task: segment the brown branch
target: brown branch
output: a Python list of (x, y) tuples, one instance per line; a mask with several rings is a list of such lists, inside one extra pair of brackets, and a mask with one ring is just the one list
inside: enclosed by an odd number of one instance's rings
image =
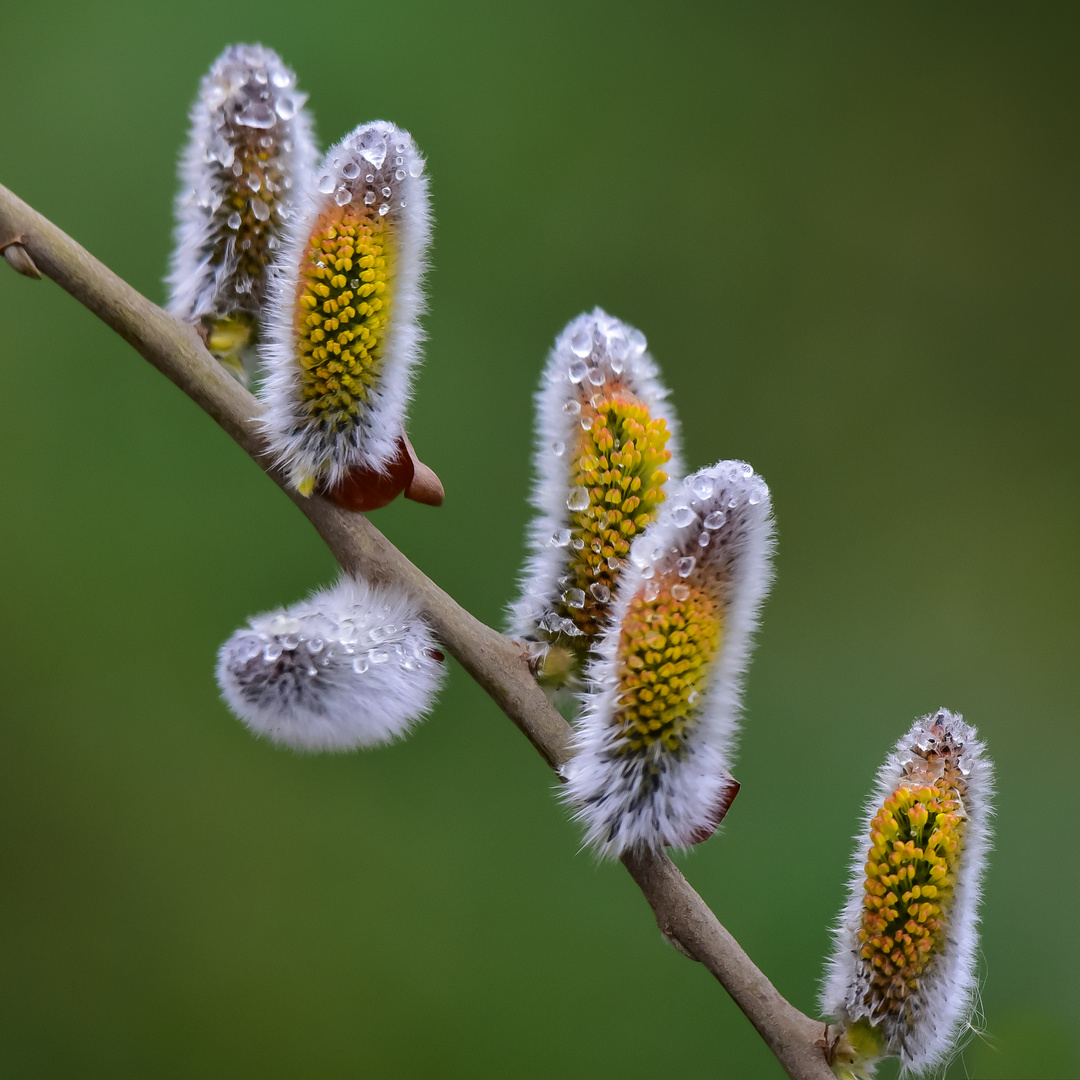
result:
[[(67, 235), (0, 184), (0, 250), (19, 244), (9, 263), (24, 274), (33, 267), (53, 280), (113, 329), (205, 411), (255, 459), (306, 515), (344, 569), (362, 572), (369, 580), (397, 582), (414, 596), (445, 647), (526, 736), (551, 767), (556, 768), (570, 758), (570, 728), (540, 691), (516, 645), (472, 616), (409, 561), (364, 516), (342, 510), (320, 497), (304, 498), (289, 490), (267, 455), (255, 421), (260, 405), (212, 359), (194, 329), (175, 320), (104, 266)], [(732, 996), (793, 1080), (829, 1080), (833, 1075), (816, 1043), (824, 1027), (790, 1005), (763, 975), (664, 853), (624, 857), (623, 861), (652, 908), (661, 931), (686, 955), (704, 964)]]

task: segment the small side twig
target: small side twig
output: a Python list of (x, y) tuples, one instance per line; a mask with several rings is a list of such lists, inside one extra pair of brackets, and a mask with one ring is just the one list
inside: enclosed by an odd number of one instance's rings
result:
[[(22, 259), (17, 247), (26, 255), (25, 265), (52, 279), (113, 329), (205, 411), (281, 486), (311, 522), (344, 569), (361, 572), (372, 581), (395, 581), (413, 595), (446, 648), (526, 736), (551, 767), (556, 768), (571, 757), (570, 728), (538, 688), (519, 646), (472, 616), (409, 561), (363, 515), (344, 511), (316, 495), (306, 499), (289, 490), (267, 455), (255, 421), (259, 403), (212, 359), (194, 327), (182, 324), (152, 303), (7, 189), (0, 184), (0, 245), (9, 264)], [(653, 910), (658, 926), (684, 953), (703, 964), (729, 992), (793, 1080), (831, 1080), (833, 1075), (817, 1042), (822, 1026), (789, 1004), (759, 970), (666, 855), (624, 856), (623, 862)]]

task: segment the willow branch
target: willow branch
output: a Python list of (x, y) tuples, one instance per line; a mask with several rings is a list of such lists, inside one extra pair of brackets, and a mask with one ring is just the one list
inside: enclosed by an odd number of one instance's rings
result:
[[(211, 357), (193, 328), (178, 321), (140, 294), (49, 221), (0, 184), (0, 248), (11, 267), (30, 277), (47, 275), (102, 320), (206, 412), (265, 470), (307, 517), (345, 571), (360, 572), (369, 580), (398, 583), (415, 598), (446, 649), (526, 736), (548, 764), (556, 769), (571, 757), (571, 730), (534, 681), (518, 646), (467, 612), (408, 560), (362, 515), (345, 511), (317, 496), (302, 498), (286, 486), (283, 474), (273, 466), (257, 426), (258, 402)], [(647, 900), (664, 935), (690, 958), (702, 963), (729, 992), (793, 1080), (828, 1080), (833, 1076), (817, 1043), (824, 1027), (789, 1004), (759, 970), (665, 854), (626, 856), (622, 860)]]

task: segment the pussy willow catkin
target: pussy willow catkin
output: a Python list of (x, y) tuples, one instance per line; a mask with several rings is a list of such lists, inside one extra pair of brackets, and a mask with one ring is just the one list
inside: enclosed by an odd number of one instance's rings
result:
[(536, 514), (529, 530), (529, 550), (520, 599), (513, 605), (511, 632), (536, 654), (542, 682), (550, 689), (577, 680), (589, 650), (609, 618), (615, 587), (633, 542), (653, 520), (667, 497), (668, 475), (681, 469), (675, 415), (642, 332), (597, 309), (570, 322), (550, 353), (536, 398), (535, 478), (532, 499)]
[(432, 634), (405, 593), (394, 587), (374, 586), (346, 574), (335, 587), (317, 592), (299, 604), (255, 617), (224, 644), (219, 653), (217, 675), (223, 697), (252, 732), (294, 749), (335, 751), (374, 746), (404, 735), (432, 706), (446, 671)]
[(613, 615), (585, 672), (584, 710), (575, 735), (579, 751), (566, 768), (566, 797), (587, 829), (587, 840), (600, 852), (614, 856), (628, 850), (686, 846), (704, 839), (717, 827), (736, 790), (729, 773), (741, 695), (741, 686), (761, 603), (771, 582), (772, 524), (768, 487), (748, 464), (731, 460), (691, 475), (631, 549), (628, 567), (620, 579)]
[(959, 716), (943, 709), (919, 719), (897, 745), (879, 771), (852, 859), (849, 899), (840, 916), (822, 998), (823, 1011), (844, 1026), (851, 1053), (850, 1076), (871, 1076), (875, 1061), (884, 1056), (898, 1056), (906, 1067), (921, 1071), (939, 1065), (949, 1054), (972, 1007), (981, 881), (989, 848), (993, 771), (977, 732)]
[(181, 190), (176, 201), (175, 244), (169, 280), (171, 313), (201, 326), (211, 352), (243, 380), (251, 370), (266, 294), (268, 271), (299, 197), (309, 184), (316, 153), (305, 107), (306, 95), (297, 91), (295, 75), (272, 50), (256, 45), (234, 45), (226, 49), (203, 79), (190, 115), (190, 134), (180, 164)]
[(359, 127), (329, 150), (308, 199), (295, 218), (275, 269), (270, 298), (270, 343), (263, 349), (268, 369), (261, 395), (267, 407), (263, 422), (272, 449), (296, 490), (308, 495), (320, 483), (332, 489), (354, 471), (387, 472), (401, 451), (405, 416), (423, 336), (419, 321), (424, 304), (421, 286), (430, 238), (431, 224), (425, 163), (408, 132), (380, 120)]

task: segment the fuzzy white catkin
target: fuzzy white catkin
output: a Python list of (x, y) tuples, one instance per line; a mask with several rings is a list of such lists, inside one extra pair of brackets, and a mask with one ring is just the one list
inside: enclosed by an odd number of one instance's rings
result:
[[(414, 377), (422, 357), (424, 297), (422, 283), (427, 264), (432, 225), (426, 164), (409, 133), (388, 122), (376, 121), (359, 126), (328, 151), (303, 204), (291, 222), (271, 279), (267, 319), (270, 329), (261, 351), (267, 374), (259, 395), (267, 408), (262, 423), (272, 451), (295, 487), (307, 494), (318, 480), (335, 487), (355, 468), (385, 473), (398, 454)], [(387, 322), (378, 332), (369, 381), (359, 397), (353, 392), (356, 409), (350, 416), (324, 408), (325, 395), (317, 401), (303, 398), (305, 370), (301, 360), (301, 319), (309, 314), (297, 308), (313, 234), (325, 217), (341, 211), (375, 222), (387, 229), (388, 252), (383, 314)], [(361, 308), (363, 271), (359, 265), (340, 272), (354, 298), (347, 302)], [(363, 313), (330, 334), (328, 338), (358, 326)]]
[(179, 165), (181, 188), (176, 201), (175, 245), (168, 282), (170, 290), (169, 311), (187, 321), (208, 323), (240, 316), (258, 319), (264, 301), (270, 260), (301, 194), (309, 185), (316, 154), (309, 116), (304, 106), (307, 95), (297, 91), (295, 75), (272, 50), (259, 45), (229, 45), (202, 80), (199, 93), (191, 109), (189, 138)]
[[(630, 564), (620, 581), (612, 622), (599, 642), (586, 674), (588, 689), (576, 734), (578, 753), (566, 767), (565, 797), (586, 829), (586, 840), (603, 855), (615, 857), (628, 850), (684, 847), (703, 839), (715, 825), (731, 795), (730, 769), (741, 703), (742, 685), (761, 605), (772, 580), (773, 524), (768, 486), (745, 462), (725, 461), (691, 475), (631, 550)], [(659, 739), (641, 748), (632, 749), (624, 725), (628, 708), (640, 707), (639, 689), (627, 692), (624, 630), (629, 618), (666, 593), (686, 601), (692, 589), (715, 605), (719, 616), (719, 642), (688, 701), (687, 720), (679, 746), (674, 750)], [(650, 692), (666, 679), (663, 660), (652, 664), (660, 669)]]
[[(899, 1057), (906, 1069), (921, 1073), (941, 1065), (954, 1049), (958, 1035), (970, 1015), (976, 988), (979, 906), (983, 877), (991, 841), (990, 823), (994, 783), (993, 768), (975, 728), (965, 723), (960, 715), (943, 709), (918, 719), (896, 745), (877, 774), (852, 856), (848, 899), (833, 930), (834, 944), (820, 1001), (825, 1014), (848, 1026), (862, 1021), (880, 1029), (886, 1054)], [(951, 898), (942, 911), (942, 927), (927, 963), (907, 997), (900, 1017), (882, 1015), (879, 997), (871, 989), (872, 967), (862, 956), (859, 935), (863, 918), (868, 855), (874, 818), (890, 796), (902, 786), (918, 788), (935, 772), (940, 776), (947, 758), (954, 762), (962, 783), (960, 815), (963, 829), (955, 867)]]
[[(669, 436), (665, 447), (671, 455), (663, 470), (672, 478), (682, 475), (678, 422), (656, 363), (648, 351), (644, 333), (598, 308), (571, 321), (560, 334), (548, 356), (535, 399), (534, 483), (530, 499), (536, 513), (528, 529), (528, 554), (521, 584), (521, 595), (510, 609), (510, 632), (521, 641), (554, 641), (577, 637), (582, 631), (560, 610), (573, 544), (582, 542), (575, 532), (568, 500), (577, 449), (582, 434), (581, 416), (592, 395), (616, 386), (642, 404), (651, 418), (664, 421)], [(668, 495), (679, 481), (671, 478), (663, 488)], [(620, 570), (615, 560), (611, 584)]]
[(319, 591), (294, 606), (254, 617), (219, 649), (217, 679), (225, 701), (253, 733), (301, 751), (341, 751), (387, 743), (403, 735), (430, 710), (446, 674), (432, 634), (419, 615), (413, 602), (399, 589), (373, 585), (345, 575), (334, 587)]

